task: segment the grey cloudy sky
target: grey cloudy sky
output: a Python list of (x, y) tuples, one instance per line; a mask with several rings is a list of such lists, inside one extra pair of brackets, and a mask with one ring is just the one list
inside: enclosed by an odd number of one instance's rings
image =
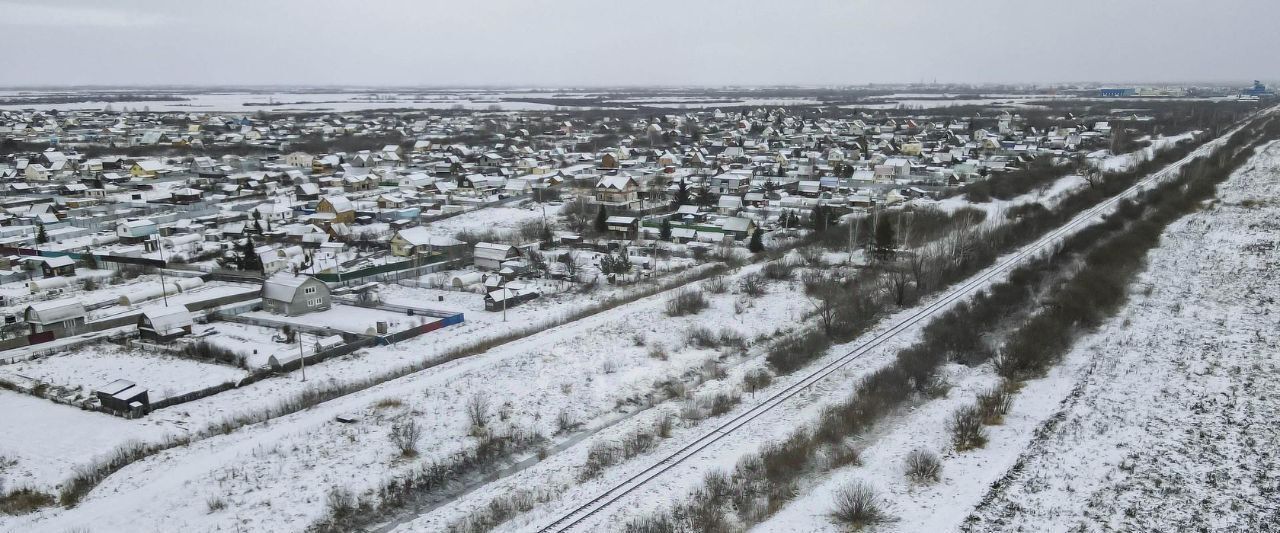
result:
[(1279, 78), (1280, 3), (1275, 0), (935, 0), (913, 1), (865, 0), (826, 1), (806, 0), (367, 0), (356, 2), (325, 0), (0, 0), (0, 86), (83, 84), (544, 85), (553, 86), (851, 84), (907, 82), (1232, 81)]

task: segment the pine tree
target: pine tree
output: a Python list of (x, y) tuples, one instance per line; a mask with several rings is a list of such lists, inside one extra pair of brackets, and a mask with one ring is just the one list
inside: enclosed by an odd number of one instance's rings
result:
[(670, 241), (671, 237), (671, 227), (669, 219), (663, 219), (660, 225), (660, 239), (666, 241)]
[(681, 205), (685, 205), (689, 203), (689, 193), (686, 182), (682, 178), (679, 182), (672, 202), (677, 206)]
[(709, 187), (705, 183), (697, 197), (699, 206), (708, 207), (714, 205), (714, 199)]
[(748, 250), (753, 253), (760, 253), (764, 251), (764, 246), (762, 242), (761, 230), (755, 229), (752, 234), (748, 246)]
[(812, 212), (812, 224), (814, 231), (821, 232), (826, 230), (828, 223), (828, 213), (825, 205), (817, 205)]
[(239, 251), (240, 259), (240, 266), (241, 270), (259, 272), (263, 272), (263, 265), (260, 258), (255, 251), (255, 247), (251, 238), (246, 236)]
[(608, 229), (607, 222), (608, 215), (605, 206), (601, 204), (596, 217), (594, 226), (596, 231), (600, 233), (606, 233)]
[(38, 244), (44, 244), (48, 242), (48, 238), (45, 227), (42, 223), (38, 228), (36, 239)]
[(876, 246), (880, 253), (886, 255), (891, 254), (894, 249), (895, 232), (893, 226), (886, 216), (877, 224), (875, 235)]
[(549, 245), (551, 244), (553, 239), (553, 235), (548, 225), (544, 224), (541, 230), (540, 239), (542, 243)]

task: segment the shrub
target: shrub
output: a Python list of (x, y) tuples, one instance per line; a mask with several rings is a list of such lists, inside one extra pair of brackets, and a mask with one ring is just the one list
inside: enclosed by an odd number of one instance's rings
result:
[(765, 369), (757, 369), (746, 373), (743, 377), (743, 387), (747, 392), (752, 393), (770, 385), (772, 380), (772, 375)]
[(667, 301), (666, 308), (666, 312), (669, 316), (676, 317), (695, 314), (708, 307), (709, 303), (703, 295), (701, 291), (694, 289), (686, 289), (679, 292)]
[(649, 357), (657, 360), (666, 361), (669, 357), (666, 347), (660, 343), (655, 343), (650, 346), (647, 352)]
[(977, 395), (976, 402), (978, 410), (982, 413), (983, 424), (992, 425), (1003, 423), (1003, 416), (1008, 413), (1012, 403), (1012, 394), (1008, 387), (1002, 384)]
[(855, 529), (859, 529), (888, 521), (889, 517), (883, 509), (880, 500), (872, 487), (862, 481), (857, 481), (840, 489), (835, 496), (835, 505), (831, 512), (832, 518)]
[(790, 280), (795, 266), (791, 263), (785, 260), (779, 260), (770, 262), (765, 264), (761, 271), (764, 277), (771, 280)]
[(700, 326), (696, 326), (689, 329), (686, 333), (686, 343), (692, 346), (699, 348), (712, 349), (720, 346), (719, 337), (708, 328)]
[(335, 487), (329, 491), (326, 497), (326, 501), (329, 515), (338, 520), (343, 520), (352, 514), (356, 508), (355, 498), (352, 493), (344, 489)]
[(216, 345), (206, 340), (200, 340), (195, 342), (184, 345), (178, 354), (185, 357), (228, 364), (242, 368), (247, 368), (246, 356), (239, 352)]
[(908, 453), (904, 461), (906, 474), (908, 478), (914, 481), (922, 483), (934, 482), (939, 480), (942, 465), (940, 457), (935, 453), (921, 449), (917, 449)]
[(735, 393), (720, 392), (713, 396), (710, 401), (709, 412), (710, 416), (717, 416), (728, 412), (736, 405), (740, 402), (740, 396)]
[(767, 286), (767, 282), (763, 275), (755, 273), (743, 275), (739, 282), (739, 288), (743, 294), (752, 297), (759, 297), (766, 293)]
[(965, 406), (957, 410), (949, 423), (949, 429), (952, 434), (953, 445), (957, 451), (966, 451), (984, 446), (988, 440), (983, 423), (983, 413), (975, 406)]
[(410, 417), (404, 421), (393, 426), (392, 430), (390, 434), (390, 439), (404, 457), (411, 457), (417, 455), (417, 443), (421, 435), (421, 428), (417, 423), (416, 419)]
[(702, 283), (703, 288), (708, 292), (715, 294), (722, 294), (728, 291), (728, 285), (723, 276), (715, 276)]
[(490, 406), (490, 401), (488, 396), (477, 392), (469, 397), (465, 405), (465, 411), (472, 428), (476, 430), (485, 428), (488, 421), (488, 413)]
[(208, 511), (211, 514), (222, 510), (226, 508), (226, 502), (219, 497), (209, 497), (206, 502)]
[(21, 488), (5, 494), (0, 494), (0, 515), (19, 515), (33, 512), (41, 508), (49, 506), (55, 503), (55, 499), (52, 495), (29, 488)]
[(769, 364), (780, 374), (788, 374), (796, 370), (825, 353), (830, 344), (827, 337), (817, 332), (806, 332), (801, 334), (791, 335), (785, 337), (770, 350), (766, 358)]
[(674, 424), (674, 417), (669, 414), (664, 414), (658, 421), (655, 427), (656, 434), (661, 438), (669, 438)]

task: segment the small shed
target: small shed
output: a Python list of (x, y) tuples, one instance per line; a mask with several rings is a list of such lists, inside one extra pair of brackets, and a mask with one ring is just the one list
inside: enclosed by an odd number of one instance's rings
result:
[(154, 341), (166, 342), (191, 333), (194, 322), (191, 314), (185, 306), (160, 306), (144, 309), (139, 316), (137, 326), (142, 337)]
[(512, 259), (519, 257), (519, 250), (515, 247), (510, 245), (482, 242), (480, 242), (475, 245), (473, 253), (473, 260), (476, 267), (485, 270), (496, 270), (500, 269), (503, 262)]
[(487, 311), (500, 311), (518, 306), (523, 303), (535, 299), (541, 295), (538, 291), (531, 289), (520, 290), (509, 288), (504, 288), (489, 292), (485, 295), (485, 307)]
[(102, 406), (116, 411), (128, 413), (139, 413), (145, 410), (149, 405), (148, 390), (128, 380), (116, 380), (96, 390), (95, 394)]
[(24, 319), (29, 325), (33, 334), (56, 329), (73, 329), (84, 324), (86, 320), (86, 311), (80, 300), (72, 298), (38, 303), (29, 305), (24, 312)]
[(62, 276), (73, 276), (75, 273), (75, 262), (70, 256), (54, 256), (50, 257), (42, 257), (39, 259), (44, 277), (48, 278)]
[(622, 238), (634, 238), (638, 232), (639, 222), (637, 218), (625, 216), (609, 216), (606, 220), (606, 225), (608, 230), (616, 234)]

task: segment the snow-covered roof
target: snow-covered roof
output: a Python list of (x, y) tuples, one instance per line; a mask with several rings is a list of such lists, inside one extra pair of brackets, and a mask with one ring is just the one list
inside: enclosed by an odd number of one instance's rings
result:
[(625, 190), (629, 184), (635, 184), (635, 180), (630, 176), (624, 175), (618, 176), (607, 176), (598, 180), (596, 187), (601, 188), (620, 190)]
[(41, 257), (40, 260), (47, 266), (51, 268), (56, 268), (73, 265), (75, 261), (68, 256), (53, 256), (51, 257)]
[(322, 199), (322, 202), (326, 200), (333, 209), (335, 213), (340, 213), (354, 210), (352, 202), (347, 198), (343, 196), (327, 196)]
[(35, 303), (28, 306), (25, 315), (28, 322), (35, 324), (52, 324), (68, 320), (85, 317), (86, 312), (84, 305), (77, 299), (72, 298)]
[(429, 245), (431, 236), (425, 227), (418, 227), (407, 228), (398, 231), (397, 236), (414, 246)]
[(296, 290), (312, 278), (307, 276), (297, 275), (290, 273), (279, 273), (266, 280), (263, 287), (263, 298), (279, 301), (293, 301)]
[(474, 257), (482, 259), (490, 259), (499, 260), (506, 259), (508, 255), (514, 247), (509, 245), (481, 242), (475, 245), (473, 252)]
[(144, 322), (150, 325), (151, 329), (160, 334), (167, 334), (179, 329), (193, 325), (193, 318), (185, 306), (178, 305), (174, 306), (156, 306), (147, 308), (142, 311)]

